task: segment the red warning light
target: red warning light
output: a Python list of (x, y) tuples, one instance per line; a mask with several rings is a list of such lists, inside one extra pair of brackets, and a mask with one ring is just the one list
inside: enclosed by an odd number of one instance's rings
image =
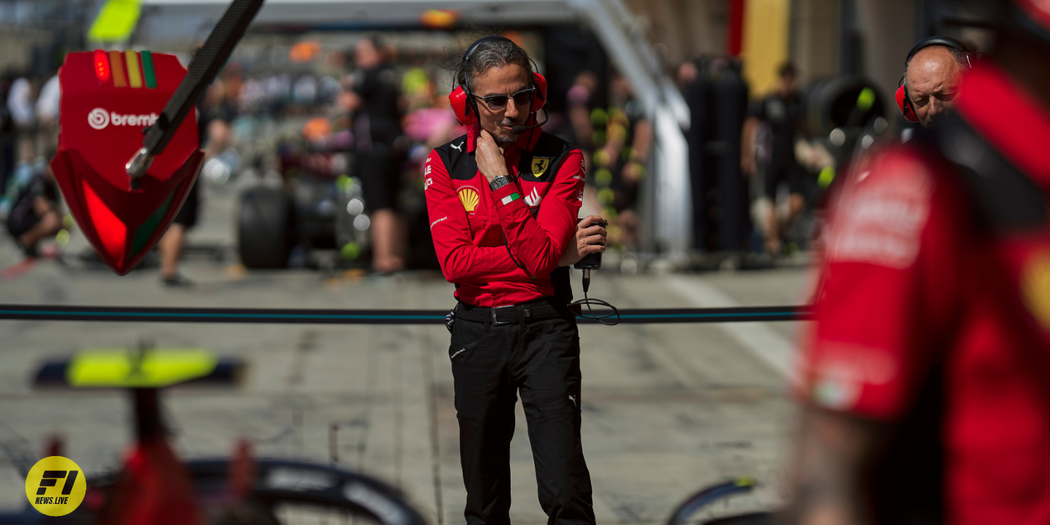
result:
[(108, 84), (111, 75), (109, 61), (107, 53), (102, 50), (94, 50), (94, 56), (95, 70), (96, 76), (100, 84)]

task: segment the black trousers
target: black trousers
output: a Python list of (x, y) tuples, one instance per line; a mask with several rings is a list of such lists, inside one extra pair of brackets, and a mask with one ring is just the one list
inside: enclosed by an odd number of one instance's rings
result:
[(514, 409), (519, 391), (523, 402), (539, 488), (539, 500), (550, 524), (595, 524), (591, 484), (581, 445), (580, 389), (581, 385), (579, 336), (575, 318), (567, 317), (548, 320), (501, 325), (457, 319), (453, 326), (449, 354), (454, 377), (455, 403), (459, 423), (461, 464), (467, 493), (465, 516), (467, 525), (508, 525), (511, 501), (509, 451), (515, 425)]

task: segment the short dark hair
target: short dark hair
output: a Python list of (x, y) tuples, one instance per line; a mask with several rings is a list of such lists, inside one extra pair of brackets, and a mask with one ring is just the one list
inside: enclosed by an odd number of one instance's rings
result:
[(484, 39), (473, 48), (467, 56), (466, 52), (458, 70), (455, 81), (460, 85), (464, 85), (469, 93), (473, 93), (473, 87), (475, 78), (493, 68), (515, 64), (521, 66), (531, 76), (532, 72), (531, 62), (526, 52), (511, 40), (501, 37)]
[(783, 78), (789, 76), (793, 77), (797, 77), (797, 68), (792, 62), (788, 61), (779, 66), (778, 71), (778, 78)]

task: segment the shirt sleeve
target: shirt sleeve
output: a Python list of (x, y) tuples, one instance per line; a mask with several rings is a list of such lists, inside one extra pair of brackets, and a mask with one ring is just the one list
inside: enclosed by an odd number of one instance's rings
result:
[(424, 168), (424, 188), (433, 240), (439, 263), (444, 276), (449, 282), (459, 284), (483, 284), (492, 281), (527, 281), (530, 277), (512, 260), (506, 247), (480, 247), (473, 244), (467, 214), (456, 192), (446, 168), (437, 151), (431, 151)]
[(523, 198), (508, 200), (515, 193), (521, 195), (522, 191), (516, 182), (490, 193), (492, 204), (496, 207), (506, 239), (508, 248), (517, 262), (533, 277), (546, 277), (555, 269), (564, 250), (575, 232), (577, 219), (582, 202), (584, 183), (583, 157), (580, 150), (572, 150), (561, 163), (550, 188), (542, 200), (535, 218)]
[(861, 174), (847, 181), (832, 203), (815, 306), (817, 321), (804, 341), (798, 394), (806, 401), (826, 409), (849, 413), (876, 420), (894, 420), (903, 416), (931, 371), (931, 364), (944, 347), (958, 300), (958, 259), (961, 255), (958, 233), (961, 223), (952, 189), (936, 178), (917, 155), (897, 153), (872, 162), (869, 171), (856, 170)]

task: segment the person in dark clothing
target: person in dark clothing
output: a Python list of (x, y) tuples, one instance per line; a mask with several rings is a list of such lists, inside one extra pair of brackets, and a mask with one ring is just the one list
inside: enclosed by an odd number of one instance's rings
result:
[(645, 165), (652, 139), (652, 129), (645, 117), (639, 102), (634, 99), (633, 89), (623, 76), (615, 75), (611, 82), (611, 107), (606, 111), (605, 142), (594, 157), (595, 174), (593, 182), (598, 190), (597, 199), (602, 208), (602, 216), (616, 226), (610, 229), (610, 243), (633, 251), (638, 248), (638, 235), (639, 219), (636, 207), (642, 178), (645, 174)]
[(357, 154), (357, 176), (361, 179), (366, 207), (371, 213), (373, 257), (373, 270), (382, 273), (396, 272), (404, 268), (402, 253), (402, 231), (396, 203), (400, 179), (399, 160), (394, 143), (402, 135), (399, 80), (396, 73), (387, 65), (382, 46), (374, 37), (359, 41), (354, 50), (355, 63), (358, 68), (352, 76), (350, 104), (349, 108), (354, 114), (353, 125)]
[(20, 140), (20, 160), (13, 170), (4, 193), (0, 195), (0, 215), (4, 220), (9, 233), (28, 259), (38, 257), (38, 243), (53, 236), (63, 228), (58, 206), (59, 198), (57, 187), (48, 167), (41, 157), (36, 156), (32, 139), (25, 137)]
[[(178, 271), (178, 264), (184, 250), (188, 231), (196, 225), (199, 215), (201, 182), (199, 177), (191, 187), (182, 206), (157, 245), (160, 258), (160, 276), (162, 284), (173, 287), (188, 286), (193, 283)], [(232, 105), (228, 104), (228, 99), (222, 81), (216, 81), (208, 89), (197, 106), (198, 126), (198, 138), (206, 160), (215, 157), (227, 147), (230, 133), (227, 119), (232, 118)]]
[(514, 432), (517, 395), (522, 397), (539, 488), (539, 499), (550, 524), (585, 525), (595, 524), (590, 479), (581, 444), (581, 399), (580, 344), (577, 324), (569, 306), (571, 292), (567, 267), (588, 253), (605, 251), (605, 232), (592, 215), (576, 226), (584, 188), (584, 159), (578, 148), (536, 127), (536, 114), (545, 101), (546, 79), (533, 71), (528, 55), (510, 39), (488, 36), (469, 47), (455, 78), (458, 86), (449, 97), (459, 122), (471, 125), (467, 134), (433, 150), (424, 165), (424, 188), (435, 248), (444, 277), (456, 286), (457, 305), (449, 315), (451, 342), (449, 349), (460, 432), (460, 456), (467, 496), (464, 514), (468, 525), (501, 525), (510, 524), (510, 442)]
[(7, 105), (9, 90), (14, 80), (14, 74), (6, 71), (0, 78), (0, 191), (7, 187), (7, 180), (13, 171), (16, 161), (16, 154), (15, 150), (16, 134), (15, 124)]
[[(802, 212), (805, 204), (804, 191), (804, 169), (795, 157), (795, 144), (801, 132), (803, 112), (801, 97), (795, 86), (797, 71), (790, 61), (779, 68), (777, 85), (771, 94), (751, 106), (743, 131), (742, 169), (746, 177), (757, 172), (754, 152), (755, 136), (761, 121), (769, 126), (769, 155), (763, 170), (763, 201), (760, 206), (766, 251), (772, 254), (779, 254), (782, 248), (781, 237), (786, 230)], [(783, 183), (787, 185), (790, 193), (788, 216), (780, 220), (777, 214), (776, 197), (778, 186)]]

